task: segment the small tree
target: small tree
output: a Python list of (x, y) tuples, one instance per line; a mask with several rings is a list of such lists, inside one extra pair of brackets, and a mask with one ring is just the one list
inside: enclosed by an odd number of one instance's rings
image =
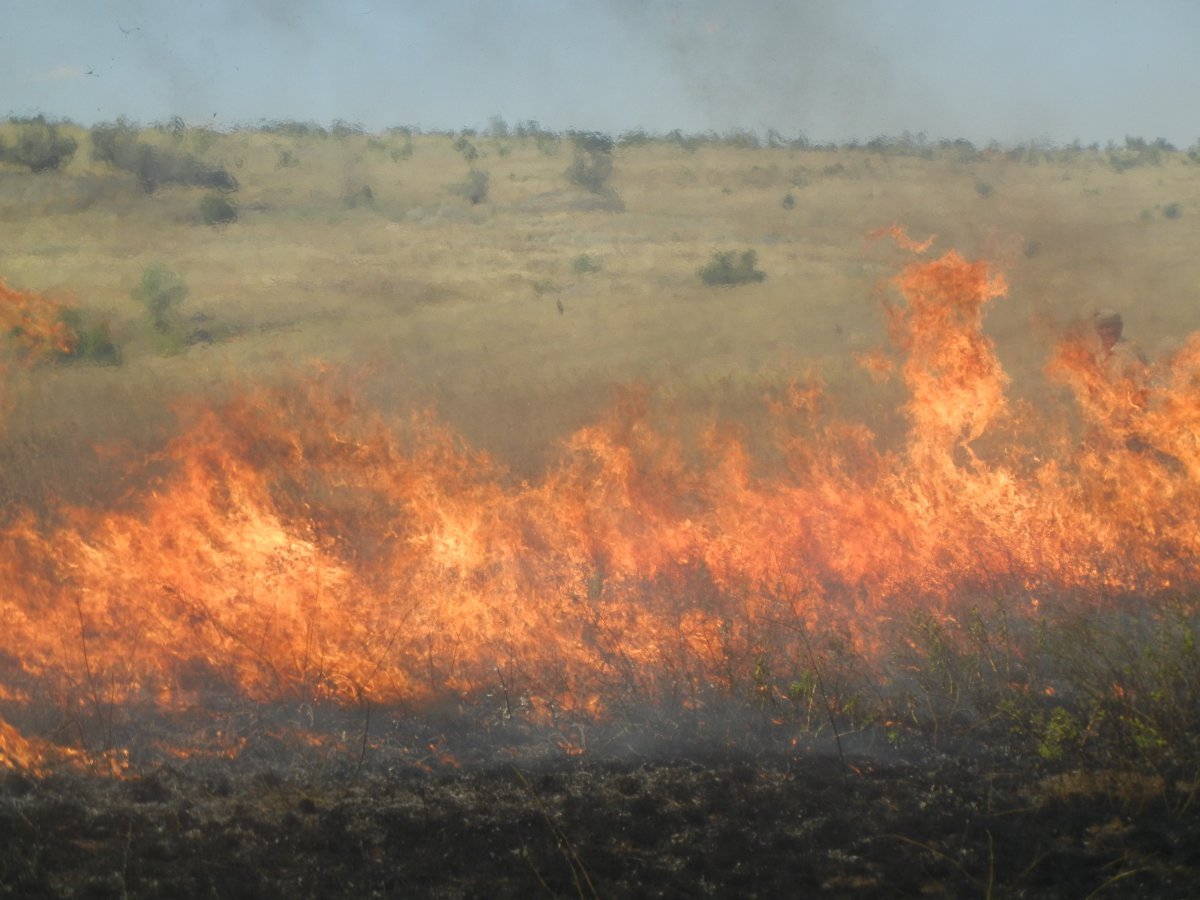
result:
[(613, 173), (613, 161), (612, 154), (614, 143), (611, 137), (597, 132), (573, 133), (572, 138), (574, 149), (573, 161), (565, 173), (569, 181), (594, 193), (606, 193), (611, 190), (608, 183)]
[(34, 173), (57, 170), (70, 161), (77, 148), (77, 142), (69, 136), (60, 135), (56, 124), (47, 121), (43, 115), (28, 119), (16, 120), (20, 128), (16, 142), (11, 147), (0, 142), (0, 159), (29, 168)]

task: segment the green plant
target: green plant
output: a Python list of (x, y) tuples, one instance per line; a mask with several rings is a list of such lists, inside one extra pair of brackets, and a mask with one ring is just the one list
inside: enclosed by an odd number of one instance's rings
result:
[(1038, 754), (1047, 761), (1057, 761), (1062, 759), (1066, 746), (1071, 742), (1077, 741), (1080, 735), (1079, 727), (1073, 715), (1064, 707), (1058, 706), (1051, 711), (1048, 718), (1038, 716), (1037, 743)]
[(765, 273), (755, 268), (757, 261), (756, 250), (745, 250), (739, 255), (734, 251), (724, 251), (715, 253), (709, 263), (699, 270), (700, 279), (707, 285), (720, 286), (731, 286), (763, 281), (766, 277)]
[(1143, 138), (1127, 136), (1123, 149), (1111, 145), (1108, 149), (1109, 164), (1118, 172), (1123, 172), (1133, 168), (1150, 165), (1155, 166), (1162, 165), (1165, 155), (1176, 151), (1175, 147), (1161, 137), (1150, 143)]
[(8, 146), (0, 141), (0, 159), (29, 168), (34, 173), (57, 170), (71, 160), (77, 148), (77, 142), (69, 136), (60, 135), (56, 124), (47, 121), (43, 115), (32, 118), (16, 120), (19, 125), (18, 136), (14, 145)]
[(465, 132), (458, 136), (454, 143), (454, 147), (463, 157), (469, 163), (473, 162), (479, 158), (479, 153), (477, 148), (468, 138)]
[(613, 140), (608, 136), (597, 132), (573, 133), (572, 138), (574, 153), (573, 160), (565, 174), (569, 181), (594, 193), (604, 193), (609, 190), (609, 181), (613, 173)]
[(579, 275), (583, 275), (593, 273), (600, 270), (600, 264), (589, 255), (585, 253), (574, 258), (571, 264), (572, 273)]
[(1177, 202), (1173, 202), (1164, 207), (1161, 214), (1166, 218), (1171, 219), (1179, 219), (1182, 215), (1182, 208), (1181, 204)]
[(125, 120), (120, 120), (114, 125), (98, 125), (90, 131), (93, 159), (134, 174), (145, 193), (152, 193), (164, 184), (179, 184), (203, 187), (225, 192), (238, 190), (238, 180), (224, 168), (207, 165), (194, 156), (172, 152), (139, 140), (137, 130)]
[(221, 194), (211, 193), (202, 197), (199, 206), (200, 215), (203, 222), (208, 225), (220, 225), (230, 223), (237, 220), (239, 213), (237, 207)]
[(993, 188), (991, 184), (981, 180), (977, 180), (974, 187), (976, 192), (980, 197), (985, 198), (990, 197), (993, 192)]
[(74, 308), (65, 308), (59, 317), (72, 331), (77, 338), (71, 352), (60, 354), (60, 361), (83, 361), (101, 365), (119, 365), (122, 360), (121, 350), (113, 338), (108, 320), (89, 321), (81, 310)]
[(792, 210), (795, 206), (795, 197), (791, 192), (785, 194), (781, 201), (781, 206), (786, 210)]
[(471, 168), (466, 180), (450, 189), (454, 193), (464, 197), (473, 205), (483, 202), (487, 197), (490, 181), (489, 175), (485, 172), (475, 168)]
[(131, 297), (145, 307), (153, 328), (162, 335), (169, 335), (180, 331), (180, 321), (179, 308), (187, 297), (188, 289), (181, 276), (162, 263), (155, 263), (144, 270), (140, 282), (131, 292)]
[(342, 205), (350, 210), (360, 206), (373, 207), (375, 202), (375, 195), (372, 187), (368, 184), (359, 185), (349, 184), (342, 196)]

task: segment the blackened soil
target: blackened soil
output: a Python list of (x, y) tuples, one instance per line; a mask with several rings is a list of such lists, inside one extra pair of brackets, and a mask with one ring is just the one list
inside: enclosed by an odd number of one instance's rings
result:
[(815, 895), (869, 897), (1195, 897), (1200, 889), (1200, 819), (1195, 786), (1128, 772), (1032, 774), (961, 758), (885, 764), (823, 756), (735, 758), (687, 758), (609, 762), (565, 759), (531, 768), (514, 766), (433, 772), (373, 770), (298, 778), (277, 773), (165, 768), (123, 780), (56, 775), (40, 779), (9, 773), (0, 786), (0, 895), (16, 897), (617, 897), (799, 897)]

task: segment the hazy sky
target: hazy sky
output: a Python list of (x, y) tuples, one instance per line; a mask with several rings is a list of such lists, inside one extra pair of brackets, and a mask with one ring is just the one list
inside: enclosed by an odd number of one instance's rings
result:
[(1010, 142), (1033, 139), (1097, 141), (1164, 137), (1184, 148), (1200, 139), (1200, 3), (1195, 0), (709, 0), (163, 0), (0, 0), (0, 114), (42, 113), (90, 124), (124, 115), (143, 124), (179, 115), (190, 123), (254, 124), (264, 119), (347, 120), (375, 130), (394, 125), (454, 129), (485, 126), (493, 115), (510, 122), (535, 118), (548, 128), (656, 132), (771, 128), (824, 141), (924, 131), (931, 137)]

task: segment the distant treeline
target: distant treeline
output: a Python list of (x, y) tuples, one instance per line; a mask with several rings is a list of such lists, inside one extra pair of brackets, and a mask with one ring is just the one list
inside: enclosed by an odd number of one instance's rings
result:
[(90, 132), (95, 159), (135, 172), (149, 192), (160, 183), (196, 183), (222, 190), (237, 189), (230, 175), (206, 169), (193, 158), (168, 158), (154, 148), (135, 144), (138, 131), (156, 131), (179, 138), (200, 135), (214, 141), (223, 133), (250, 131), (302, 139), (344, 139), (357, 136), (386, 137), (443, 136), (456, 141), (483, 139), (510, 142), (536, 142), (540, 150), (553, 153), (564, 138), (602, 140), (616, 148), (655, 144), (676, 145), (691, 153), (705, 147), (729, 147), (748, 150), (781, 149), (803, 152), (860, 152), (885, 156), (966, 161), (1003, 158), (1030, 164), (1073, 161), (1087, 157), (1102, 157), (1119, 171), (1146, 165), (1159, 165), (1176, 154), (1200, 164), (1200, 139), (1183, 151), (1164, 138), (1125, 137), (1123, 141), (1060, 144), (1048, 140), (1026, 141), (1008, 145), (995, 140), (981, 145), (964, 138), (930, 139), (922, 132), (835, 142), (814, 141), (802, 134), (789, 137), (772, 128), (763, 133), (744, 129), (687, 133), (677, 129), (665, 133), (635, 129), (615, 135), (577, 130), (559, 132), (545, 128), (536, 120), (523, 120), (511, 125), (494, 116), (486, 128), (453, 130), (395, 126), (374, 134), (358, 123), (336, 120), (327, 126), (312, 121), (266, 120), (221, 131), (207, 126), (190, 127), (180, 118), (140, 127), (124, 119), (87, 128), (65, 119), (51, 120), (41, 115), (34, 117), (8, 116), (6, 132), (17, 134), (11, 143), (0, 136), (0, 161), (26, 166), (36, 172), (58, 169), (74, 155), (77, 142), (61, 133), (65, 127)]

